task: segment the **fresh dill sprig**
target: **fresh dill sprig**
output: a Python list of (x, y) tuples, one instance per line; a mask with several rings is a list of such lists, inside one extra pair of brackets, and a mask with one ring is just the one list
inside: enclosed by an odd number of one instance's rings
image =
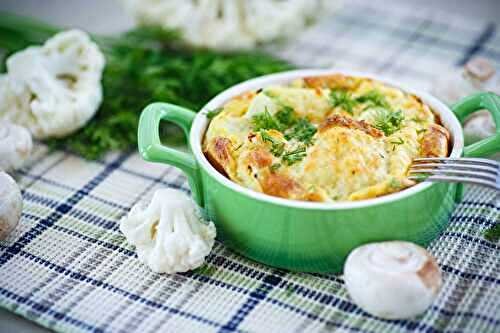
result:
[(386, 109), (379, 109), (376, 117), (374, 127), (384, 132), (387, 137), (394, 133), (400, 129), (404, 118), (402, 111), (392, 112)]
[(281, 127), (287, 128), (294, 125), (298, 122), (298, 120), (297, 116), (296, 116), (293, 108), (289, 106), (283, 106), (281, 110), (276, 113), (276, 118), (278, 122), (283, 126)]
[(353, 114), (353, 110), (354, 106), (359, 103), (354, 99), (353, 99), (350, 93), (344, 90), (332, 90), (330, 94), (330, 104), (334, 107), (339, 107), (343, 109), (345, 111), (351, 114)]
[(252, 120), (251, 120), (253, 127), (254, 131), (274, 129), (280, 131), (282, 130), (282, 126), (278, 120), (270, 114), (266, 106), (265, 111), (252, 116)]
[(274, 156), (279, 157), (283, 154), (285, 146), (285, 143), (275, 138), (268, 134), (265, 130), (261, 130), (260, 133), (263, 141), (271, 143), (271, 147), (270, 151)]
[(365, 109), (369, 107), (379, 107), (387, 109), (391, 109), (390, 105), (387, 101), (384, 95), (380, 92), (376, 90), (372, 90), (367, 93), (357, 98), (356, 97), (356, 102), (360, 103), (364, 103), (366, 104)]
[(292, 165), (297, 162), (301, 161), (303, 158), (307, 156), (306, 151), (306, 147), (304, 146), (300, 146), (294, 150), (287, 152), (283, 155), (282, 159), (288, 166)]
[(208, 119), (212, 119), (216, 116), (223, 111), (223, 107), (219, 107), (215, 109), (207, 112), (206, 116)]
[(392, 144), (395, 145), (401, 145), (405, 143), (403, 139), (400, 136), (397, 140), (389, 142)]
[(301, 118), (294, 127), (293, 127), (286, 133), (285, 137), (287, 140), (294, 139), (302, 142), (307, 145), (311, 145), (313, 142), (313, 137), (317, 131), (316, 127), (312, 124), (305, 118)]
[(281, 164), (279, 163), (275, 163), (273, 164), (269, 167), (269, 168), (271, 172), (275, 172), (277, 170), (281, 167)]

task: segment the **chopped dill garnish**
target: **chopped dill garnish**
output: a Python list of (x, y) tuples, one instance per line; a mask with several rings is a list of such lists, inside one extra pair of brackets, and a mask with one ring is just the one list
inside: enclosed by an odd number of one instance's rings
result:
[(271, 143), (271, 147), (270, 151), (274, 156), (279, 157), (283, 154), (285, 145), (285, 143), (278, 140), (278, 139), (274, 138), (265, 131), (261, 130), (260, 133), (263, 141), (265, 142), (269, 142)]
[(422, 124), (421, 123), (425, 122), (425, 120), (421, 118), (417, 117), (413, 117), (415, 118), (411, 118), (410, 120), (416, 123)]
[(285, 138), (288, 140), (295, 139), (304, 143), (304, 144), (309, 145), (313, 143), (313, 137), (317, 131), (316, 127), (310, 123), (307, 119), (301, 118), (294, 127), (292, 127), (290, 131), (286, 133)]
[(256, 132), (262, 129), (267, 130), (271, 129), (280, 130), (282, 129), (279, 122), (271, 115), (267, 109), (265, 107), (265, 111), (261, 113), (257, 114), (252, 117), (252, 122), (253, 128)]
[(274, 172), (281, 167), (281, 164), (279, 163), (276, 163), (272, 164), (269, 168), (271, 172)]
[(242, 147), (244, 143), (241, 143), (241, 144), (237, 146), (237, 147), (233, 149), (233, 151), (237, 151), (238, 150)]
[(206, 116), (208, 119), (212, 119), (216, 116), (223, 111), (223, 107), (219, 107), (215, 109), (207, 112)]
[(391, 109), (390, 105), (383, 94), (376, 90), (372, 90), (367, 93), (357, 98), (356, 97), (356, 102), (361, 103), (366, 103), (365, 110), (369, 107), (381, 107), (387, 109)]
[(287, 163), (288, 166), (300, 161), (307, 155), (306, 152), (306, 148), (305, 146), (301, 146), (294, 150), (288, 152), (283, 155), (282, 160)]
[(278, 122), (284, 126), (282, 127), (288, 127), (292, 126), (296, 124), (298, 120), (295, 114), (294, 115), (294, 110), (292, 107), (288, 106), (283, 106), (282, 110), (278, 111), (275, 116)]
[(400, 136), (397, 141), (391, 141), (390, 143), (394, 145), (400, 145), (405, 143), (403, 139)]
[(491, 242), (498, 242), (500, 239), (500, 223), (497, 223), (497, 224), (490, 228), (486, 230), (485, 229), (484, 235), (485, 239), (486, 239)]
[(302, 142), (307, 145), (312, 144), (312, 138), (317, 131), (316, 127), (309, 122), (306, 118), (298, 118), (295, 113), (293, 108), (289, 106), (283, 106), (281, 110), (277, 112), (274, 116), (269, 113), (267, 109), (262, 113), (253, 116), (252, 119), (253, 129), (256, 131), (274, 129), (279, 131), (285, 134), (285, 138), (288, 140), (294, 139)]
[(375, 120), (375, 125), (373, 126), (384, 132), (386, 136), (389, 136), (397, 131), (401, 128), (402, 122), (404, 118), (402, 111), (391, 112), (391, 111), (384, 109), (380, 109)]
[(353, 114), (353, 107), (357, 104), (357, 100), (353, 99), (350, 93), (344, 90), (332, 90), (330, 94), (330, 102), (333, 107), (340, 107), (345, 111), (351, 114)]

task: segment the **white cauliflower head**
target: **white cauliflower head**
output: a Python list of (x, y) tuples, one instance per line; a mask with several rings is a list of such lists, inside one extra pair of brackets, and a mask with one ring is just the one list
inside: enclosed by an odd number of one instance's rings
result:
[(188, 196), (179, 190), (169, 189), (160, 189), (155, 192), (151, 201), (147, 207), (144, 203), (135, 204), (127, 216), (120, 221), (120, 229), (130, 244), (135, 246), (139, 260), (144, 263), (152, 270), (159, 273), (167, 273), (184, 272), (201, 266), (205, 258), (210, 252), (213, 246), (216, 233), (213, 222), (204, 223), (199, 216), (196, 205)]
[(23, 127), (6, 122), (0, 122), (0, 170), (9, 171), (20, 168), (31, 153), (33, 145), (31, 135), (28, 130)]
[(77, 30), (70, 30), (56, 34), (41, 47), (35, 46), (16, 53), (7, 59), (7, 74), (0, 79), (0, 118), (24, 126), (30, 130), (34, 137), (41, 139), (51, 137), (61, 137), (71, 133), (80, 128), (95, 114), (102, 100), (101, 76), (105, 63), (104, 57), (96, 45), (85, 32)]
[(332, 9), (336, 8), (340, 0), (251, 0), (190, 0), (181, 2), (173, 0), (121, 0), (127, 10), (140, 24), (152, 25), (160, 25), (166, 28), (180, 29), (185, 40), (192, 45), (226, 50), (252, 48), (257, 44), (293, 35), (320, 16), (332, 12)]

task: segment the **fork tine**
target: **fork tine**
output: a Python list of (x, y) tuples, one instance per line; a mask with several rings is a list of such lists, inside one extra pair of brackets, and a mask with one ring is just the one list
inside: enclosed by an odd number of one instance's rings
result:
[(496, 182), (497, 176), (496, 174), (488, 173), (479, 171), (471, 170), (457, 170), (446, 168), (448, 169), (410, 169), (409, 172), (411, 174), (423, 174), (421, 173), (436, 175), (448, 175), (465, 176), (469, 176), (476, 177), (491, 181)]
[(500, 175), (500, 169), (495, 168), (490, 166), (485, 165), (463, 164), (465, 165), (459, 164), (435, 163), (421, 163), (419, 164), (412, 164), (410, 168), (417, 170), (421, 168), (443, 169), (450, 170), (462, 170), (471, 171), (484, 172), (489, 173), (495, 175)]
[[(425, 179), (425, 181), (432, 181), (455, 182), (466, 183), (484, 186), (494, 189), (498, 191), (500, 190), (499, 184), (486, 180), (476, 178), (464, 177), (450, 176), (437, 175), (433, 176), (430, 176)], [(421, 180), (418, 176), (409, 176), (408, 179), (415, 180)]]
[(479, 158), (448, 158), (433, 157), (429, 158), (415, 158), (412, 163), (429, 162), (435, 162), (439, 163), (440, 162), (446, 164), (477, 164), (491, 166), (495, 168), (500, 168), (500, 163), (496, 161), (487, 159)]

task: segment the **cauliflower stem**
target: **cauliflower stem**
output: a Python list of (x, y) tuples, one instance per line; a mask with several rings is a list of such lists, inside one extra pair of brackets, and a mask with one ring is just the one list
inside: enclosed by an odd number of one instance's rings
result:
[[(66, 149), (89, 159), (96, 159), (109, 151), (129, 149), (137, 143), (137, 128), (140, 111), (148, 104), (154, 101), (170, 102), (195, 110), (200, 110), (205, 103), (216, 94), (237, 83), (260, 75), (292, 69), (292, 65), (266, 54), (251, 52), (226, 53), (201, 49), (190, 48), (180, 44), (179, 33), (155, 27), (141, 27), (117, 36), (91, 36), (105, 55), (106, 61), (102, 82), (103, 88), (103, 102), (93, 119), (88, 122), (86, 126), (68, 137), (44, 141), (54, 148)], [(5, 50), (7, 56), (30, 45), (41, 44), (61, 29), (33, 19), (0, 12), (0, 48)], [(169, 139), (179, 141), (183, 134), (171, 125), (165, 125), (164, 131), (169, 131)]]

